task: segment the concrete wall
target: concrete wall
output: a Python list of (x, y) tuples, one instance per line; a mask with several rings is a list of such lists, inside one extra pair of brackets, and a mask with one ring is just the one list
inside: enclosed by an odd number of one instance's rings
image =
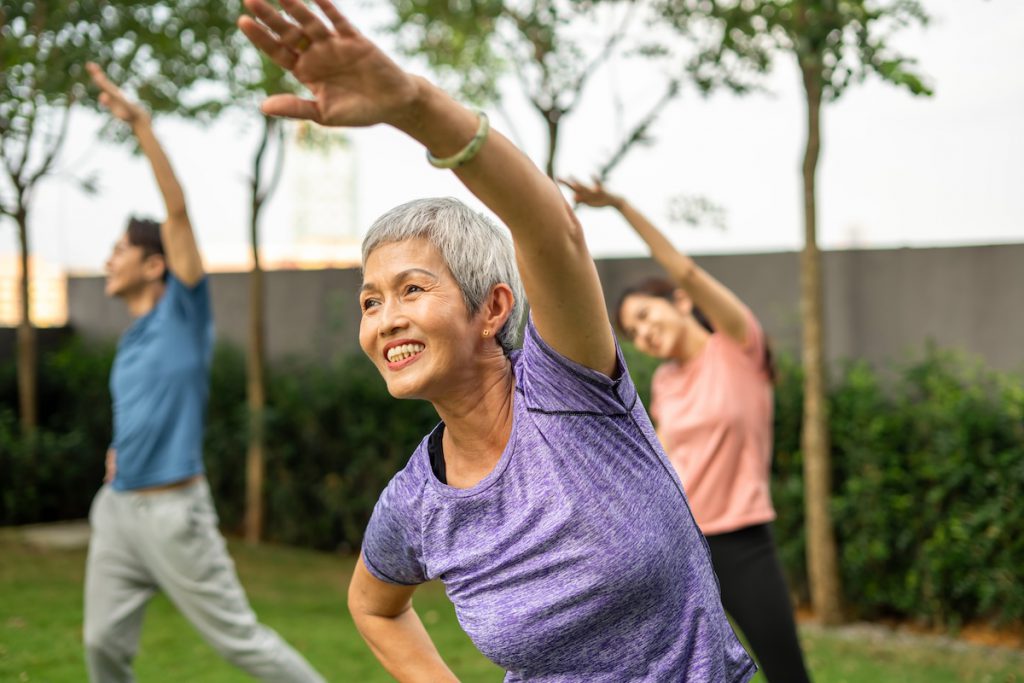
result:
[[(271, 358), (312, 354), (322, 358), (329, 358), (358, 350), (357, 332), (360, 316), (357, 296), (361, 280), (358, 269), (272, 271), (265, 273), (267, 351)], [(120, 301), (106, 298), (103, 293), (104, 277), (79, 277), (68, 279), (69, 325), (78, 333), (91, 338), (114, 338), (130, 324), (131, 319)], [(248, 273), (227, 273), (211, 275), (211, 292), (218, 340), (245, 347), (248, 331)]]
[[(862, 250), (825, 253), (826, 337), (830, 359), (861, 358), (878, 363), (918, 353), (927, 341), (982, 356), (992, 368), (1024, 369), (1024, 244), (928, 249)], [(323, 270), (319, 271), (281, 271), (266, 273), (268, 351), (272, 358), (296, 354), (313, 354), (325, 358), (357, 349), (359, 272), (355, 270)], [(698, 262), (733, 289), (757, 314), (779, 350), (798, 352), (800, 336), (798, 296), (799, 265), (796, 253), (699, 256)], [(102, 278), (68, 278), (70, 323), (81, 334), (96, 337), (115, 337), (130, 321), (119, 302), (106, 300), (102, 294)], [(247, 334), (247, 274), (220, 274), (212, 276), (213, 300), (219, 338), (243, 345)], [(624, 286), (660, 271), (650, 259), (616, 259), (597, 262), (611, 305)]]

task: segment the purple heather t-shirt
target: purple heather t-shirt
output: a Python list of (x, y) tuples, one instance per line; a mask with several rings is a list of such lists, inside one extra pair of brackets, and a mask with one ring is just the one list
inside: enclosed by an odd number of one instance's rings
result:
[(559, 355), (542, 340), (530, 320), (523, 349), (512, 356), (516, 385), (512, 434), (495, 470), (468, 490), (441, 484), (431, 469), (426, 438), (380, 496), (364, 538), (363, 555), (368, 571), (385, 582), (410, 585), (441, 578), (462, 626), (482, 653), (508, 671), (504, 681), (614, 682), (641, 681), (741, 682), (749, 680), (757, 669), (736, 638), (726, 618), (704, 539), (694, 522), (679, 480), (660, 447), (619, 351), (616, 381)]

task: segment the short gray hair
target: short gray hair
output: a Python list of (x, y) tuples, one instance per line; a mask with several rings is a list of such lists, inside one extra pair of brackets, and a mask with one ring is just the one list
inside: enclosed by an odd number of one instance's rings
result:
[(379, 246), (415, 238), (424, 238), (437, 249), (459, 287), (470, 315), (476, 314), (494, 286), (503, 282), (511, 288), (514, 298), (513, 310), (495, 337), (506, 352), (515, 347), (526, 306), (525, 297), (515, 258), (514, 247), (509, 232), (454, 198), (429, 198), (414, 201), (395, 207), (376, 220), (370, 228), (362, 243), (362, 262), (364, 266), (370, 254)]

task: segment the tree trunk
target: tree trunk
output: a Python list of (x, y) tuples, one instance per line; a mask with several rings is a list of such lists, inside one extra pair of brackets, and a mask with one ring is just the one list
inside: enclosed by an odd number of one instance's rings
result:
[[(263, 497), (265, 466), (264, 437), (265, 405), (264, 366), (264, 309), (263, 272), (256, 255), (257, 243), (252, 244), (255, 262), (249, 278), (249, 331), (247, 365), (247, 401), (249, 417), (249, 435), (246, 464), (246, 491), (245, 540), (251, 544), (258, 544), (262, 538), (263, 524)], [(255, 219), (251, 228), (255, 235)]]
[(816, 199), (815, 176), (820, 150), (820, 118), (822, 99), (822, 83), (819, 69), (812, 65), (801, 65), (807, 104), (807, 141), (802, 169), (804, 192), (805, 242), (801, 257), (801, 277), (802, 357), (805, 375), (802, 444), (804, 463), (807, 558), (812, 606), (823, 624), (831, 625), (842, 622), (840, 583), (838, 572), (836, 544), (830, 511), (831, 487), (830, 451), (825, 383), (821, 259), (816, 240)]
[(552, 108), (544, 112), (545, 119), (548, 130), (548, 150), (545, 171), (550, 178), (555, 179), (555, 164), (560, 126), (560, 122), (564, 112), (556, 108)]
[(263, 273), (259, 255), (258, 222), (264, 199), (260, 189), (262, 160), (275, 124), (265, 116), (263, 134), (254, 159), (252, 182), (250, 233), (253, 264), (249, 280), (249, 323), (247, 369), (247, 401), (249, 421), (249, 434), (246, 464), (245, 540), (251, 544), (258, 544), (262, 538), (263, 528), (263, 496), (265, 469), (264, 429), (265, 415), (265, 384), (264, 380), (265, 358), (264, 301)]
[(34, 433), (38, 423), (37, 406), (37, 354), (35, 330), (30, 316), (31, 304), (29, 257), (29, 246), (27, 224), (27, 213), (24, 206), (19, 206), (15, 218), (18, 225), (21, 255), (21, 279), (20, 283), (21, 297), (21, 318), (17, 332), (17, 370), (20, 424), (23, 437)]

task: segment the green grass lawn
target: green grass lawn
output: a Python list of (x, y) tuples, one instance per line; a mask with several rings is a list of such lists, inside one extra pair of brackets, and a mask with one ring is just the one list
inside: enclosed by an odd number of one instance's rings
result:
[[(314, 664), (329, 681), (358, 683), (390, 680), (359, 637), (345, 607), (344, 596), (353, 560), (324, 554), (275, 546), (252, 548), (234, 542), (231, 547), (242, 581), (261, 620), (276, 629)], [(37, 551), (7, 537), (0, 537), (0, 681), (78, 682), (85, 679), (81, 642), (83, 551)], [(809, 663), (817, 683), (936, 683), (968, 681), (975, 683), (1024, 683), (1024, 653), (998, 649), (948, 645), (915, 639), (856, 637), (810, 629), (803, 632)], [(140, 681), (240, 682), (250, 679), (220, 660), (161, 595), (148, 608), (136, 670)], [(500, 681), (503, 673), (479, 654), (461, 630), (440, 584), (429, 584), (417, 592), (416, 607), (446, 660), (463, 681)]]

